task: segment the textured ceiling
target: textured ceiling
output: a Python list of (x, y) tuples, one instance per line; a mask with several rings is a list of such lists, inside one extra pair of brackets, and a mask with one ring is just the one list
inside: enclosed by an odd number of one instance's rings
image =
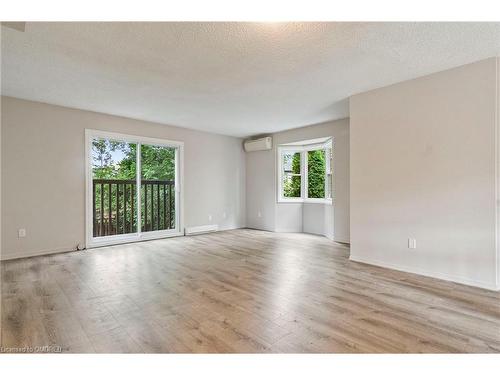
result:
[(348, 116), (348, 99), (350, 95), (500, 54), (500, 23), (35, 23), (27, 22), (25, 33), (2, 27), (2, 94), (27, 99), (229, 135), (244, 136), (278, 131)]

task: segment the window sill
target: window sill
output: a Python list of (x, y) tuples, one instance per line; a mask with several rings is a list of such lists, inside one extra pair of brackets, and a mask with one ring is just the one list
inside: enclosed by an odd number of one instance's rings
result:
[(319, 199), (321, 198), (316, 199), (312, 198), (314, 199), (308, 198), (310, 199), (304, 199), (304, 201), (302, 202), (306, 203), (321, 204), (332, 205), (332, 199)]
[(277, 203), (279, 204), (286, 203), (284, 204), (291, 203), (305, 203), (310, 204), (308, 203), (317, 204), (321, 204), (330, 205), (334, 204), (332, 199), (316, 199), (312, 198), (302, 199), (297, 199), (289, 198), (291, 199), (286, 199), (280, 198), (282, 199), (278, 199)]
[(291, 203), (303, 203), (304, 201), (304, 200), (300, 198), (294, 199), (296, 198), (290, 198), (286, 199), (280, 198), (277, 201), (277, 203), (286, 203), (284, 204)]

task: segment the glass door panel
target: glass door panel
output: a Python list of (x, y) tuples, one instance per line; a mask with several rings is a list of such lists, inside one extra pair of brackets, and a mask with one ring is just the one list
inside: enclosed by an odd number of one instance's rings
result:
[(176, 161), (177, 149), (173, 147), (140, 144), (141, 168), (141, 232), (147, 232), (176, 229)]
[(92, 202), (93, 224), (93, 237), (101, 237), (133, 233), (137, 232), (137, 222), (136, 161), (137, 144), (107, 139), (95, 138), (92, 141), (91, 159), (92, 165)]

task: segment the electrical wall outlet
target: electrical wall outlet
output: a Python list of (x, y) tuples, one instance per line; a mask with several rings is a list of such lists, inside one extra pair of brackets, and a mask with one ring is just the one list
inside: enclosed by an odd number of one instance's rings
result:
[(208, 215), (208, 221), (211, 222), (212, 220), (212, 215)]
[(417, 244), (416, 243), (416, 239), (414, 238), (408, 238), (408, 248), (411, 249), (416, 249)]
[(262, 213), (259, 211), (257, 215), (260, 219), (262, 217)]
[(223, 212), (223, 215), (222, 215), (225, 220), (227, 217), (227, 213), (225, 212)]
[(19, 238), (23, 238), (26, 237), (26, 229), (24, 228), (22, 228), (18, 230), (18, 236)]

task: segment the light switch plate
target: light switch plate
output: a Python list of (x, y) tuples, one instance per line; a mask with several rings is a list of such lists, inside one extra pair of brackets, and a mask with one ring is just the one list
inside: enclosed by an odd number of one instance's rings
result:
[(408, 238), (408, 248), (411, 249), (416, 249), (416, 239), (414, 238)]

